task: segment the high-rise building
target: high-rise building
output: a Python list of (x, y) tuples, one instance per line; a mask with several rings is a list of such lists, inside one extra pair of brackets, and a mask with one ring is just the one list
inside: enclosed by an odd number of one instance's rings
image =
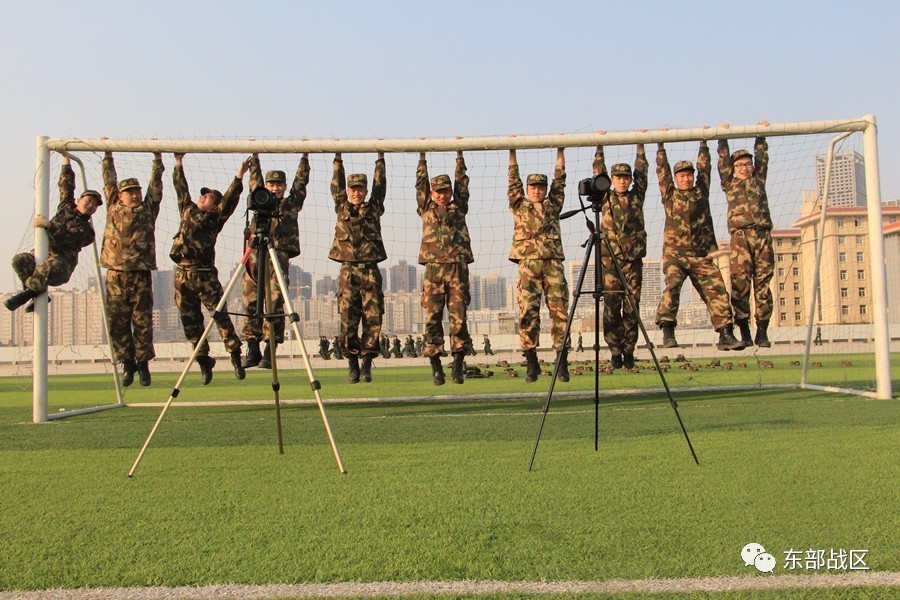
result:
[[(854, 151), (834, 155), (832, 163), (828, 193), (829, 197), (828, 206), (833, 207), (866, 206), (866, 187), (864, 157)], [(817, 186), (819, 198), (821, 198), (824, 191), (825, 175), (827, 155), (818, 155), (816, 159), (816, 166)]]
[(289, 269), (289, 276), (290, 286), (289, 295), (293, 298), (302, 298), (309, 299), (312, 295), (312, 273), (306, 272), (299, 265), (290, 264)]
[(315, 288), (315, 293), (317, 296), (330, 295), (332, 296), (336, 294), (337, 288), (338, 280), (329, 275), (325, 275), (322, 279), (316, 281)]
[(481, 292), (482, 288), (480, 275), (470, 274), (470, 290), (471, 302), (469, 306), (469, 310), (478, 310), (482, 308), (482, 303)]
[(495, 273), (492, 273), (481, 279), (481, 308), (495, 310), (505, 309), (507, 306), (506, 290), (507, 284), (506, 278)]
[(166, 309), (174, 306), (174, 271), (170, 270), (159, 270), (152, 271), (153, 301), (155, 309)]
[(415, 265), (409, 265), (406, 260), (401, 260), (395, 265), (390, 268), (390, 285), (389, 290), (392, 292), (411, 292), (416, 290), (417, 270)]

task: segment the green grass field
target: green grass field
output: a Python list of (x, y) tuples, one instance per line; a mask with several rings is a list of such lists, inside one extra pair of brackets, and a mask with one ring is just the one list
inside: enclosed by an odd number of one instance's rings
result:
[[(867, 549), (865, 561), (871, 571), (900, 571), (898, 499), (898, 402), (785, 389), (677, 394), (679, 408), (702, 465), (695, 465), (668, 401), (663, 396), (602, 395), (600, 408), (600, 452), (593, 451), (594, 406), (587, 396), (556, 398), (551, 406), (533, 472), (527, 471), (544, 398), (467, 401), (463, 396), (434, 402), (335, 403), (326, 409), (349, 474), (338, 472), (317, 408), (309, 404), (283, 408), (285, 455), (278, 455), (272, 406), (172, 407), (132, 480), (125, 475), (159, 414), (159, 408), (130, 407), (33, 425), (27, 381), (0, 379), (0, 590), (202, 584), (446, 580), (562, 581), (825, 573), (826, 570), (783, 569), (785, 551)], [(499, 396), (523, 389), (522, 379), (469, 380), (464, 386), (430, 384), (426, 368), (378, 368), (376, 385), (342, 384), (343, 370), (320, 370), (324, 398), (414, 396), (440, 392)], [(267, 373), (256, 372), (241, 384), (220, 373), (211, 386), (201, 389), (192, 379), (180, 400), (272, 399)], [(78, 408), (108, 394), (108, 376), (54, 377), (51, 381), (52, 407)], [(741, 385), (740, 371), (670, 372), (672, 386)], [(774, 574), (759, 574), (740, 560), (740, 550), (748, 542), (762, 543), (779, 561)], [(127, 402), (164, 401), (177, 375), (156, 375), (152, 389), (129, 389)], [(846, 597), (847, 591), (759, 592), (721, 594), (723, 598)], [(282, 394), (285, 398), (311, 397), (304, 372), (282, 372)], [(609, 375), (630, 385), (659, 386), (655, 373)], [(592, 389), (593, 377), (581, 377), (557, 390)], [(878, 597), (879, 590), (856, 590), (852, 597)]]

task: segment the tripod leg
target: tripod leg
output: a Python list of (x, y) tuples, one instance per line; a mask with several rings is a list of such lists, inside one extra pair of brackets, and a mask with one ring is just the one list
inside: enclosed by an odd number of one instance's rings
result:
[[(274, 248), (269, 247), (270, 262), (277, 278), (285, 304), (285, 309), (289, 317), (291, 325), (298, 343), (310, 383), (312, 389), (339, 469), (341, 473), (347, 473), (331, 430), (319, 391), (321, 384), (315, 377), (310, 364), (308, 354), (298, 326), (299, 317), (294, 311), (289, 298), (284, 276), (278, 263)], [(273, 361), (273, 371), (275, 366)]]
[[(180, 388), (192, 365), (195, 361), (202, 345), (198, 343), (195, 347), (185, 367), (177, 381), (161, 413), (153, 427), (127, 476), (132, 478), (142, 458), (172, 402), (180, 394)], [(242, 269), (236, 269), (226, 288), (220, 301), (215, 310), (221, 312), (226, 305), (230, 293), (242, 275)], [(200, 339), (206, 339), (215, 323), (214, 319), (210, 318)], [(251, 251), (248, 247), (240, 264), (244, 265), (248, 259)]]
[[(272, 386), (275, 402), (276, 425), (279, 454), (284, 454), (283, 432), (281, 415), (280, 394), (280, 384), (278, 378), (276, 359), (277, 343), (274, 328), (274, 322), (267, 319), (264, 326), (268, 333), (268, 341), (266, 348), (269, 353), (268, 357), (272, 374)], [(257, 280), (261, 298), (262, 291), (268, 287), (271, 272), (278, 272), (279, 268), (275, 251), (270, 245), (266, 244), (268, 248), (268, 261), (260, 257), (260, 270), (263, 274), (264, 278)], [(274, 296), (266, 290), (265, 294), (266, 314), (271, 315), (274, 311)], [(283, 299), (287, 299), (287, 293), (286, 286), (280, 286)]]

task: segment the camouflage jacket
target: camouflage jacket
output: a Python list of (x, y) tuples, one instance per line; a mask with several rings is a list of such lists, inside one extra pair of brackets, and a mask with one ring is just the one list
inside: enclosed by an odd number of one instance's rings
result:
[(526, 195), (517, 165), (510, 165), (508, 172), (508, 191), (509, 207), (514, 217), (514, 231), (509, 260), (516, 263), (523, 259), (554, 259), (565, 260), (561, 237), (559, 215), (564, 204), (566, 175), (565, 168), (557, 167), (547, 196), (540, 205), (530, 202)]
[(474, 262), (474, 257), (471, 247), (471, 241), (466, 222), (469, 196), (467, 171), (464, 158), (457, 158), (453, 194), (449, 203), (444, 207), (437, 206), (431, 197), (426, 160), (419, 160), (416, 175), (416, 187), (418, 207), (417, 211), (423, 222), (423, 231), (418, 260), (419, 264), (437, 263)]
[(188, 183), (182, 166), (176, 166), (173, 173), (173, 182), (176, 192), (181, 221), (178, 233), (174, 237), (174, 241), (169, 255), (172, 260), (178, 263), (184, 260), (195, 261), (204, 266), (215, 266), (215, 248), (217, 237), (236, 208), (243, 190), (243, 181), (236, 176), (222, 197), (216, 210), (207, 212), (201, 211), (191, 199)]
[(657, 150), (657, 172), (662, 199), (666, 215), (663, 250), (664, 254), (673, 253), (703, 257), (718, 249), (709, 203), (709, 188), (711, 176), (711, 165), (709, 149), (705, 142), (701, 142), (697, 160), (697, 173), (695, 186), (686, 191), (678, 190), (675, 186), (671, 169), (664, 149)]
[(108, 269), (124, 271), (156, 270), (155, 228), (163, 193), (162, 175), (165, 169), (161, 159), (153, 159), (149, 185), (143, 201), (139, 206), (132, 208), (124, 206), (118, 199), (117, 176), (112, 156), (103, 158), (104, 193), (106, 198), (107, 217), (101, 254), (101, 266)]
[(76, 262), (81, 249), (91, 244), (96, 239), (90, 215), (83, 215), (76, 210), (74, 190), (75, 186), (75, 175), (70, 165), (63, 163), (59, 181), (60, 202), (56, 213), (50, 221), (50, 225), (46, 230), (48, 235), (50, 252), (70, 262)]
[(765, 186), (768, 166), (768, 146), (764, 137), (756, 137), (754, 149), (754, 171), (750, 178), (741, 180), (734, 177), (734, 170), (727, 140), (718, 140), (718, 168), (722, 188), (727, 197), (728, 228), (730, 235), (739, 229), (754, 227), (765, 230), (771, 230), (773, 226), (769, 208)]
[[(606, 233), (617, 259), (631, 261), (646, 256), (647, 246), (647, 238), (643, 209), (648, 183), (649, 164), (644, 151), (636, 155), (633, 173), (633, 183), (631, 189), (621, 194), (611, 188), (606, 201), (601, 208), (601, 230)], [(607, 174), (603, 151), (601, 147), (594, 155), (593, 168), (595, 174)], [(601, 254), (605, 255), (608, 253), (605, 245), (601, 245)]]
[[(307, 158), (303, 156), (299, 164), (289, 193), (284, 196), (279, 202), (271, 222), (270, 234), (274, 248), (284, 253), (290, 258), (298, 256), (300, 252), (299, 227), (298, 216), (303, 207), (307, 192), (306, 188), (309, 180), (310, 166)], [(264, 183), (260, 168), (258, 157), (254, 156), (250, 162), (250, 188), (251, 192)], [(254, 215), (250, 225), (251, 234), (255, 234), (257, 217)]]
[(357, 207), (350, 203), (347, 195), (345, 174), (342, 159), (336, 158), (333, 164), (333, 177), (331, 183), (331, 190), (337, 216), (334, 239), (329, 255), (329, 259), (340, 262), (377, 263), (386, 260), (387, 256), (382, 238), (380, 219), (385, 210), (384, 205), (386, 193), (386, 171), (384, 159), (377, 159), (371, 193), (367, 202)]

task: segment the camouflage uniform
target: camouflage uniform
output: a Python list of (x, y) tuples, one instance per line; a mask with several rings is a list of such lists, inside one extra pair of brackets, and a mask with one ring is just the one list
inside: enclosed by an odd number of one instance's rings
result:
[[(333, 243), (329, 255), (329, 259), (342, 263), (339, 280), (338, 305), (341, 321), (341, 335), (343, 347), (348, 355), (377, 356), (380, 351), (379, 342), (384, 309), (383, 280), (378, 264), (388, 258), (382, 240), (380, 219), (384, 212), (384, 201), (386, 193), (386, 171), (384, 158), (376, 159), (373, 187), (368, 201), (357, 207), (348, 201), (343, 161), (339, 158), (334, 159), (331, 187), (337, 218)], [(366, 185), (366, 175), (356, 174), (351, 176), (351, 184)], [(359, 334), (359, 328), (362, 321), (362, 339)]]
[(456, 161), (455, 182), (452, 199), (446, 206), (438, 206), (431, 197), (431, 188), (449, 186), (449, 176), (441, 175), (429, 180), (426, 161), (420, 158), (416, 172), (417, 210), (423, 221), (423, 231), (418, 262), (425, 266), (423, 291), (421, 303), (426, 315), (424, 356), (431, 358), (440, 355), (444, 342), (442, 318), (445, 305), (449, 314), (451, 353), (465, 352), (473, 346), (467, 327), (466, 312), (471, 299), (470, 293), (468, 264), (475, 262), (466, 221), (469, 197), (468, 182), (464, 158), (458, 157)]
[(748, 320), (750, 316), (751, 283), (755, 294), (756, 320), (768, 322), (773, 311), (773, 300), (770, 285), (774, 272), (774, 253), (771, 231), (773, 227), (765, 188), (768, 166), (768, 147), (764, 137), (757, 137), (755, 141), (755, 163), (753, 173), (749, 179), (741, 180), (734, 177), (733, 159), (730, 154), (727, 140), (720, 140), (718, 144), (718, 167), (722, 188), (726, 195), (728, 208), (728, 229), (731, 236), (730, 253), (731, 300), (736, 321)]
[(711, 170), (710, 154), (707, 144), (703, 141), (698, 152), (696, 185), (688, 191), (678, 190), (675, 186), (672, 173), (665, 150), (661, 147), (657, 152), (657, 172), (666, 218), (664, 234), (663, 265), (666, 286), (658, 307), (656, 323), (660, 325), (665, 322), (676, 324), (681, 290), (685, 279), (689, 277), (695, 289), (706, 304), (711, 316), (712, 325), (716, 331), (732, 323), (732, 315), (729, 297), (720, 272), (708, 255), (718, 249), (709, 204), (709, 189)]
[(204, 319), (201, 310), (201, 303), (212, 313), (228, 354), (240, 350), (241, 344), (229, 315), (225, 311), (214, 312), (224, 294), (215, 265), (215, 246), (218, 235), (236, 208), (243, 190), (243, 183), (237, 176), (223, 195), (213, 191), (219, 197), (217, 210), (202, 212), (192, 200), (183, 167), (177, 164), (172, 175), (181, 219), (179, 232), (175, 237), (169, 256), (177, 265), (174, 276), (175, 303), (178, 309), (186, 338), (195, 346), (200, 343), (199, 356), (208, 356), (209, 346), (206, 339), (200, 340), (204, 330)]
[[(306, 197), (310, 168), (308, 160), (305, 156), (300, 161), (290, 190), (278, 203), (275, 213), (271, 219), (270, 238), (287, 287), (289, 285), (289, 259), (300, 255), (299, 226), (298, 217)], [(263, 333), (263, 318), (255, 316), (257, 300), (257, 273), (258, 249), (253, 249), (242, 282), (242, 299), (245, 311), (248, 315), (242, 333), (244, 340), (261, 340), (270, 341), (269, 329), (274, 327), (274, 342), (280, 344), (284, 342), (285, 317), (275, 317), (268, 321), (269, 326)], [(284, 302), (274, 267), (269, 265), (269, 278), (266, 284), (265, 291), (267, 298), (271, 300), (271, 309), (263, 308), (267, 314), (284, 314)], [(264, 184), (258, 157), (253, 155), (250, 162), (250, 187), (251, 191)], [(250, 226), (250, 235), (255, 235), (257, 217), (255, 215)]]
[(90, 215), (84, 215), (77, 211), (74, 192), (75, 188), (75, 174), (69, 164), (62, 164), (59, 182), (60, 201), (57, 211), (46, 230), (49, 241), (49, 252), (47, 258), (38, 266), (33, 252), (15, 254), (11, 265), (26, 289), (38, 294), (45, 292), (48, 286), (58, 286), (68, 282), (77, 264), (80, 250), (94, 242), (95, 236)]
[[(563, 264), (564, 256), (561, 238), (559, 216), (564, 203), (566, 174), (564, 167), (556, 167), (553, 180), (546, 198), (540, 203), (531, 203), (526, 196), (517, 165), (510, 165), (508, 172), (508, 191), (509, 207), (514, 217), (514, 233), (509, 260), (518, 264), (518, 274), (517, 299), (519, 307), (520, 344), (524, 352), (538, 347), (540, 332), (540, 300), (543, 293), (551, 319), (551, 330), (554, 350), (563, 345), (568, 313), (568, 288)], [(546, 175), (530, 175), (527, 182), (546, 185)]]
[[(107, 305), (110, 324), (110, 335), (116, 360), (146, 362), (155, 357), (153, 342), (153, 296), (151, 271), (156, 269), (155, 227), (163, 194), (162, 176), (164, 168), (161, 158), (154, 158), (148, 190), (141, 204), (133, 208), (124, 206), (118, 199), (119, 184), (112, 154), (107, 154), (103, 160), (104, 191), (107, 205), (107, 217), (101, 254), (101, 266), (106, 268)], [(123, 180), (122, 185), (137, 184), (137, 180)]]
[[(612, 175), (632, 175), (633, 183), (632, 188), (622, 194), (610, 189), (607, 200), (602, 206), (601, 229), (607, 236), (637, 309), (632, 309), (631, 304), (624, 296), (622, 283), (605, 245), (601, 245), (601, 257), (604, 298), (603, 326), (604, 338), (612, 354), (633, 354), (637, 343), (640, 317), (639, 308), (642, 289), (643, 261), (647, 247), (643, 206), (648, 184), (649, 163), (644, 152), (637, 152), (633, 173), (627, 164), (613, 165)], [(599, 147), (595, 154), (593, 166), (595, 174), (606, 173), (603, 150)]]

